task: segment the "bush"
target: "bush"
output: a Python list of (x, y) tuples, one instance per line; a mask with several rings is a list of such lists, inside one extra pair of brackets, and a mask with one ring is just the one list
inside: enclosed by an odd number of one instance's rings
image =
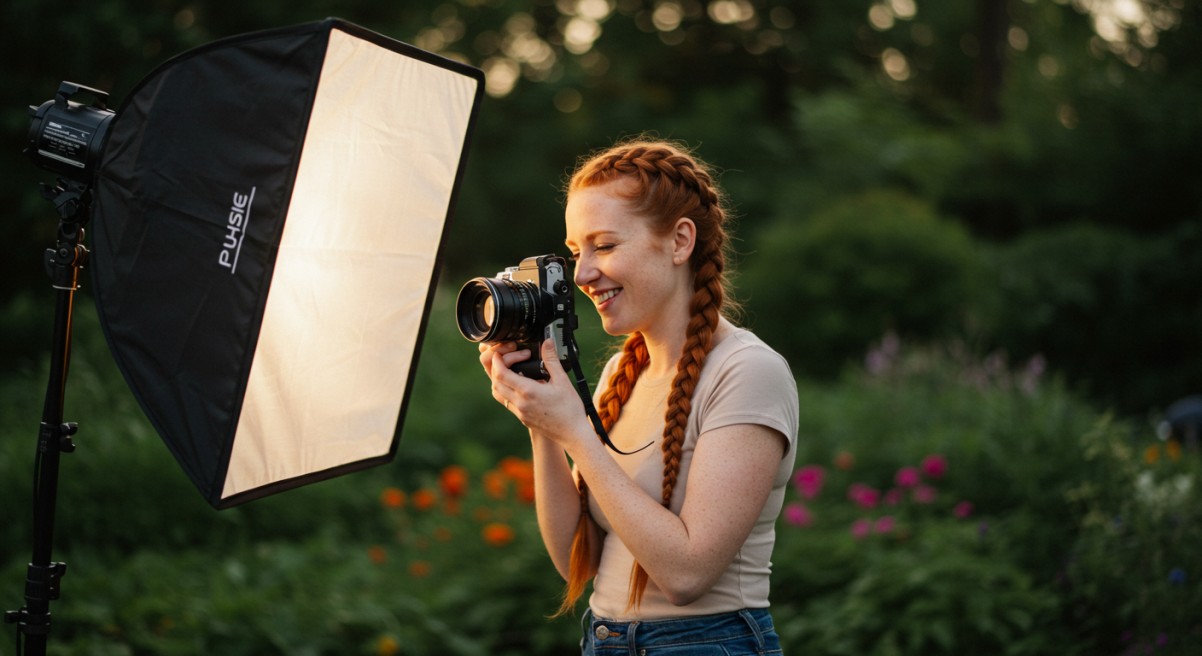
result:
[(967, 233), (958, 225), (940, 218), (924, 203), (899, 192), (873, 191), (832, 204), (809, 219), (781, 221), (756, 235), (740, 287), (754, 316), (752, 324), (758, 335), (789, 359), (795, 373), (831, 377), (852, 357), (861, 354), (868, 343), (888, 329), (910, 336), (926, 339), (949, 335), (959, 324), (976, 281), (976, 250)]
[(1028, 234), (998, 249), (989, 260), (988, 284), (977, 304), (986, 338), (996, 347), (1024, 357), (1041, 352), (1057, 370), (1064, 371), (1087, 395), (1124, 411), (1142, 413), (1202, 389), (1202, 339), (1202, 257), (1202, 230), (1191, 224), (1161, 236), (1144, 237), (1113, 229), (1084, 224)]

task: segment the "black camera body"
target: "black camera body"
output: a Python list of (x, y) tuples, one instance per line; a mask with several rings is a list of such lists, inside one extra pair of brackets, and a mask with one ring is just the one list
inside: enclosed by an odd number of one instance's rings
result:
[(518, 350), (530, 348), (531, 358), (512, 365), (511, 370), (528, 378), (542, 380), (550, 378), (541, 356), (541, 345), (547, 339), (553, 339), (558, 357), (565, 370), (570, 369), (576, 346), (571, 332), (577, 328), (578, 322), (574, 309), (574, 285), (570, 282), (565, 259), (552, 254), (525, 258), (517, 267), (508, 267), (494, 278), (475, 277), (463, 286), (456, 301), (457, 324), (464, 337), (473, 342), (496, 343), (510, 341), (515, 342)]

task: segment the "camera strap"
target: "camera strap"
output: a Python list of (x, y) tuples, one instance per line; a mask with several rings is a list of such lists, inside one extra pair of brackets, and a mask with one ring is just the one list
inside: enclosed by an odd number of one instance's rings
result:
[(593, 425), (595, 431), (603, 443), (614, 452), (624, 455), (632, 455), (641, 451), (652, 445), (654, 441), (632, 452), (624, 452), (613, 445), (593, 403), (589, 386), (580, 366), (578, 354), (579, 350), (572, 333), (568, 332), (566, 338), (571, 342), (568, 346), (569, 359), (571, 363), (575, 386), (585, 406), (586, 413)]

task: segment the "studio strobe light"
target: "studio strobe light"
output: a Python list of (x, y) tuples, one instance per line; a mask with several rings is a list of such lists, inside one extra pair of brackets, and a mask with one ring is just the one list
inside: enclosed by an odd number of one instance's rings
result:
[[(60, 188), (43, 192), (62, 208), (85, 207), (94, 195), (90, 221), (92, 274), (100, 319), (113, 356), (144, 412), (208, 503), (221, 508), (386, 462), (395, 454), (436, 282), (439, 260), (483, 89), (482, 72), (335, 19), (318, 23), (251, 34), (209, 44), (167, 61), (141, 82), (101, 127), (60, 121), (67, 99), (45, 106), (30, 139), (46, 146), (31, 154), (39, 164), (65, 177)], [(57, 598), (57, 564), (49, 562), (54, 503), (51, 491), (47, 519), (39, 509), (31, 577), (46, 579), (45, 591), (26, 589), (27, 609), (7, 615), (28, 635), (27, 653), (43, 653), (50, 618), (43, 600)], [(65, 376), (73, 275), (86, 251), (68, 263), (57, 263), (65, 244), (77, 248), (87, 213), (60, 227), (59, 243), (48, 259), (56, 278), (64, 308), (61, 370)], [(57, 413), (44, 414), (39, 445), (71, 441), (61, 423), (61, 380)], [(90, 91), (103, 111), (103, 93), (65, 84), (59, 95)], [(99, 156), (98, 166), (73, 164), (78, 154)], [(77, 228), (74, 243), (63, 236)]]

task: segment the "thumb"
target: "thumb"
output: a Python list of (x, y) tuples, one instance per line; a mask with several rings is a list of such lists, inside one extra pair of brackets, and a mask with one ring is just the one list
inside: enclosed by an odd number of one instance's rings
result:
[(545, 367), (549, 374), (552, 381), (557, 382), (565, 376), (565, 372), (556, 351), (554, 338), (549, 338), (544, 341), (542, 345), (542, 356)]

